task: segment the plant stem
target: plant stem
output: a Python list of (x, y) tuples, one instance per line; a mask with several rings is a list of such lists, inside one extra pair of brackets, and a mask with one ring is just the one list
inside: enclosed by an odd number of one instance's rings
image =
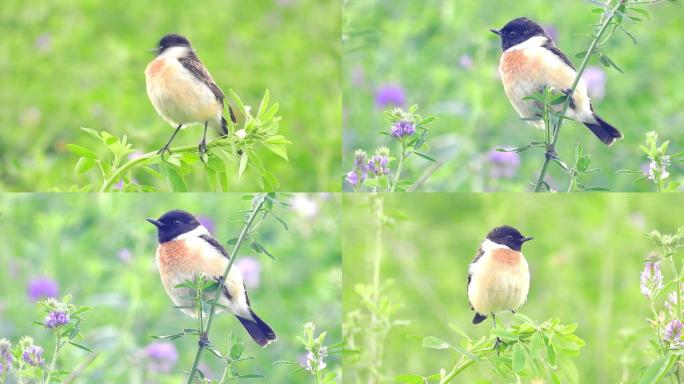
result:
[(456, 365), (455, 365), (451, 372), (444, 377), (444, 378), (440, 380), (439, 384), (444, 384), (448, 383), (464, 370), (470, 366), (475, 363), (475, 361), (471, 359), (466, 360), (468, 361), (463, 361), (463, 359)]
[[(253, 208), (239, 236), (231, 254), (229, 262), (222, 276), (222, 282), (225, 282), (237, 256), (237, 254), (248, 231), (257, 215), (260, 211), (265, 201), (265, 195), (261, 195), (256, 204)], [(204, 333), (208, 334), (210, 330), (213, 320), (215, 314), (216, 304), (222, 293), (222, 289), (220, 288), (216, 290), (214, 298), (210, 303), (210, 308)], [(199, 344), (188, 379), (186, 383), (188, 384), (192, 383), (196, 374), (198, 365), (205, 347), (201, 344)]]
[(57, 329), (56, 334), (56, 342), (54, 351), (51, 360), (48, 370), (47, 375), (45, 378), (44, 382), (45, 384), (49, 384), (51, 379), (52, 374), (54, 370), (56, 363), (57, 356), (59, 352), (60, 348), (61, 338), (58, 330)]
[[(152, 151), (154, 152), (149, 152), (129, 161), (121, 166), (115, 169), (108, 178), (104, 180), (103, 184), (99, 191), (100, 192), (109, 192), (115, 183), (121, 179), (122, 175), (131, 169), (149, 160), (159, 156), (158, 151)], [(194, 152), (198, 151), (198, 147), (195, 145), (191, 145), (169, 149), (173, 153), (181, 153)], [(229, 144), (225, 138), (220, 138), (214, 140), (207, 144), (207, 148), (210, 148), (218, 146), (225, 146)]]
[[(555, 153), (555, 148), (559, 137), (560, 129), (565, 119), (565, 115), (573, 98), (575, 90), (579, 83), (582, 75), (586, 67), (593, 52), (596, 48), (601, 37), (606, 30), (613, 19), (618, 8), (623, 3), (619, 0), (616, 5), (611, 11), (609, 15), (604, 21), (599, 31), (592, 42), (578, 70), (575, 78), (561, 110), (560, 116), (553, 132), (553, 136), (550, 145), (547, 149), (547, 154), (551, 153)], [(545, 159), (534, 189), (534, 192), (540, 192), (544, 178), (551, 160), (550, 156), (546, 155)]]
[(396, 172), (389, 192), (394, 192), (396, 186), (400, 179), (400, 177), (403, 167), (403, 163), (406, 156), (406, 151), (405, 144), (402, 143), (402, 152), (400, 157), (399, 160)]
[(64, 384), (69, 384), (75, 381), (90, 364), (96, 359), (99, 354), (98, 352), (93, 352), (82, 362), (78, 365), (76, 369), (65, 379)]
[(383, 197), (377, 194), (373, 195), (376, 230), (375, 237), (375, 250), (373, 262), (373, 303), (374, 309), (371, 315), (371, 334), (370, 341), (371, 363), (369, 377), (369, 384), (380, 383), (379, 372), (379, 366), (381, 362), (380, 338), (377, 332), (378, 322), (378, 318), (376, 314), (380, 299), (380, 279), (381, 263), (383, 251), (382, 242), (383, 232), (384, 204)]

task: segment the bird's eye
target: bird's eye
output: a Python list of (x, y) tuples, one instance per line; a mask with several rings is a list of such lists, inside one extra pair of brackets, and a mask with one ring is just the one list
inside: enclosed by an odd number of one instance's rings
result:
[(512, 235), (508, 235), (507, 238), (511, 239), (514, 237)]
[(513, 31), (509, 32), (509, 37), (511, 38), (515, 38), (517, 36), (517, 32)]
[(177, 224), (181, 224), (181, 222), (182, 221), (178, 220), (173, 221)]

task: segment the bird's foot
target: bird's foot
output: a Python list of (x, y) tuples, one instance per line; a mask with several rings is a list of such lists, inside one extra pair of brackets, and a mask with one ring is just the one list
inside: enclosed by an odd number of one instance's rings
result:
[(200, 158), (205, 164), (206, 162), (206, 157), (207, 149), (206, 140), (204, 139), (200, 142), (198, 147)]
[(172, 152), (170, 149), (168, 144), (166, 144), (156, 153), (160, 155), (163, 157), (164, 155), (164, 153), (168, 152), (169, 156), (170, 154), (171, 156)]
[(207, 332), (202, 333), (200, 336), (198, 344), (201, 348), (205, 348), (211, 345), (211, 343), (209, 339), (208, 334)]
[(549, 147), (549, 148), (546, 149), (545, 154), (546, 159), (549, 160), (557, 159), (558, 158), (557, 153), (554, 148)]
[(501, 339), (497, 337), (493, 348), (497, 351), (497, 357), (500, 353), (500, 347), (504, 344), (502, 340)]

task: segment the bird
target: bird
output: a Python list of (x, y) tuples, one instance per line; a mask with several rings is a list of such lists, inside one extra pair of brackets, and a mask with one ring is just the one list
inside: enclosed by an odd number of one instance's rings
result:
[[(524, 99), (546, 87), (568, 95), (577, 74), (573, 64), (538, 23), (526, 17), (520, 17), (509, 22), (500, 30), (490, 30), (500, 36), (503, 52), (500, 59), (499, 71), (506, 95), (521, 118), (530, 119), (541, 116), (539, 110), (544, 107), (534, 100)], [(590, 100), (585, 82), (581, 78), (571, 99), (566, 116), (586, 125), (592, 133), (606, 145), (611, 145), (617, 140), (623, 138), (623, 134), (596, 114)], [(526, 120), (535, 127), (544, 129), (544, 122), (540, 120)]]
[[(178, 34), (167, 34), (161, 38), (156, 49), (156, 57), (146, 66), (145, 73), (147, 94), (154, 108), (161, 117), (176, 129), (169, 140), (157, 153), (163, 156), (164, 152), (170, 152), (170, 146), (175, 137), (183, 126), (193, 124), (204, 124), (204, 132), (198, 147), (201, 159), (207, 150), (206, 139), (208, 126), (216, 127), (222, 137), (228, 135), (228, 123), (223, 114), (225, 96), (197, 55), (188, 39)], [(233, 124), (237, 122), (233, 109), (228, 105), (229, 116)]]
[(516, 229), (506, 224), (492, 229), (481, 243), (478, 252), (470, 264), (467, 277), (467, 291), (470, 307), (475, 313), (472, 324), (480, 324), (491, 314), (496, 329), (496, 313), (509, 310), (513, 312), (520, 308), (527, 298), (530, 282), (530, 274), (528, 264), (521, 251), (522, 245), (533, 238), (524, 236)]
[[(235, 315), (251, 337), (258, 345), (265, 347), (277, 339), (274, 330), (253, 312), (240, 270), (233, 264), (226, 280), (222, 281), (223, 274), (230, 260), (230, 255), (223, 247), (191, 213), (181, 210), (172, 210), (165, 213), (159, 219), (149, 218), (145, 219), (157, 228), (158, 240), (159, 244), (156, 251), (156, 259), (159, 269), (161, 280), (166, 292), (175, 305), (185, 313), (194, 318), (198, 317), (191, 298), (196, 294), (192, 288), (178, 287), (188, 280), (193, 281), (200, 276), (218, 282), (222, 291), (218, 303), (222, 307), (216, 307), (216, 314), (222, 309)], [(205, 293), (205, 300), (213, 300), (215, 292)], [(206, 339), (206, 334), (200, 336)]]

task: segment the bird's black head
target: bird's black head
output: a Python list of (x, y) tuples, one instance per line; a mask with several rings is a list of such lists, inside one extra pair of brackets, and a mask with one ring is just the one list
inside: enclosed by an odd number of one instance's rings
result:
[(180, 35), (176, 34), (167, 34), (160, 40), (157, 51), (158, 55), (163, 53), (166, 49), (179, 46), (191, 48), (191, 45), (188, 39)]
[(162, 215), (159, 219), (147, 218), (146, 220), (157, 227), (158, 231), (158, 238), (160, 244), (171, 240), (178, 236), (191, 231), (201, 225), (197, 219), (190, 213), (180, 210), (173, 210)]
[(535, 36), (543, 36), (548, 37), (543, 28), (538, 24), (532, 20), (525, 17), (520, 17), (509, 22), (500, 30), (490, 30), (494, 33), (500, 36), (502, 41), (502, 48), (504, 51), (511, 47), (521, 43)]
[(486, 238), (495, 243), (507, 246), (513, 250), (520, 251), (524, 242), (534, 239), (531, 237), (526, 237), (521, 234), (518, 230), (512, 227), (507, 225), (502, 226), (492, 229), (488, 234)]

